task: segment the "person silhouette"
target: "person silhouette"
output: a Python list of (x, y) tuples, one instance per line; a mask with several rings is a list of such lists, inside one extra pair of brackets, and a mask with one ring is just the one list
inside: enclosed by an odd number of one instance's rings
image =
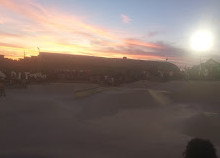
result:
[(4, 84), (3, 82), (0, 82), (0, 98), (2, 96), (6, 96)]
[(216, 150), (213, 144), (208, 140), (198, 138), (194, 138), (192, 139), (188, 142), (188, 143), (186, 147), (186, 149), (183, 154), (184, 158), (217, 158), (216, 151)]

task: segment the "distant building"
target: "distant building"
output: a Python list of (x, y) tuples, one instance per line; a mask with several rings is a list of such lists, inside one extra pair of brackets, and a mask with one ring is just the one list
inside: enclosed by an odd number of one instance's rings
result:
[(215, 67), (219, 66), (220, 63), (212, 59), (209, 59), (209, 60), (202, 64), (203, 65), (209, 67)]
[(128, 57), (123, 57), (123, 60), (126, 60), (127, 58)]
[(212, 59), (210, 59), (204, 63), (201, 64), (201, 71), (203, 76), (207, 79), (217, 79), (217, 76), (219, 76), (219, 73), (220, 63), (219, 63)]
[(23, 61), (24, 60), (30, 60), (30, 57), (24, 57)]
[(199, 65), (194, 66), (190, 69), (188, 71), (190, 79), (198, 79), (213, 80), (220, 79), (220, 63), (212, 59), (207, 60), (205, 63), (202, 63)]
[(38, 56), (31, 56), (30, 58), (35, 60), (39, 58)]
[(3, 61), (4, 59), (4, 55), (0, 55), (0, 61)]

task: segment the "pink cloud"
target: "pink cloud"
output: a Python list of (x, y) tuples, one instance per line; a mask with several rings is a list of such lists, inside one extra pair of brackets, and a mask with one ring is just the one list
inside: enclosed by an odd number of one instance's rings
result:
[(125, 15), (121, 14), (122, 22), (125, 23), (130, 23), (132, 19), (129, 17)]
[[(33, 0), (18, 0), (25, 2), (21, 5), (18, 1), (10, 0), (0, 0), (0, 6), (10, 14), (5, 14), (4, 19), (8, 22), (0, 25), (8, 26), (13, 29), (5, 30), (0, 30), (0, 36), (5, 42), (0, 44), (1, 51), (6, 55), (10, 52), (15, 52), (16, 56), (20, 53), (21, 57), (23, 54), (23, 50), (28, 48), (30, 53), (37, 54), (34, 50), (36, 47), (40, 47), (42, 51), (53, 52), (61, 52), (76, 54), (78, 53), (109, 57), (118, 57), (124, 55), (135, 58), (145, 57), (149, 59), (158, 59), (165, 53), (173, 52), (177, 50), (162, 43), (149, 42), (142, 40), (130, 38), (131, 39), (124, 38), (121, 34), (121, 30), (113, 30), (85, 22), (81, 17), (69, 14), (67, 14), (58, 8), (51, 6), (47, 7), (40, 4)], [(121, 16), (123, 23), (128, 23), (133, 20), (127, 16), (122, 14)], [(20, 19), (25, 19), (24, 21), (20, 21)], [(0, 24), (2, 19), (0, 16)], [(10, 31), (12, 30), (20, 30), (18, 31)], [(128, 36), (127, 31), (125, 36)], [(128, 35), (132, 37), (134, 35)], [(3, 12), (1, 9), (0, 13)]]
[(11, 0), (3, 1), (5, 0), (0, 0), (0, 6), (4, 6), (4, 7), (9, 9), (22, 16), (27, 18), (32, 21), (31, 28), (33, 28), (33, 23), (37, 24), (41, 28), (37, 28), (42, 30), (42, 26), (43, 27), (45, 31), (46, 30), (58, 32), (58, 31), (67, 32), (75, 34), (79, 34), (83, 35), (88, 34), (92, 34), (101, 38), (104, 38), (112, 40), (118, 40), (118, 38), (110, 32), (111, 31), (97, 26), (91, 25), (90, 25), (84, 22), (78, 17), (71, 15), (67, 15), (61, 12), (55, 8), (45, 8), (39, 4), (32, 0), (28, 1), (29, 0), (23, 0), (23, 5), (21, 5)]
[(4, 19), (0, 17), (0, 24), (4, 24), (5, 22), (5, 20)]
[(166, 48), (161, 45), (154, 43), (145, 42), (140, 40), (131, 39), (127, 39), (126, 41), (125, 39), (126, 44), (131, 45), (142, 46), (150, 48), (161, 49), (163, 49)]
[(18, 48), (22, 48), (23, 50), (24, 46), (12, 44), (6, 43), (0, 43), (0, 47), (7, 47)]

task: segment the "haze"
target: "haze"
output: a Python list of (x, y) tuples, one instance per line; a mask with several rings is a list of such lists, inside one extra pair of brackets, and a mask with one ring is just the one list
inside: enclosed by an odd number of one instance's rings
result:
[(216, 0), (175, 1), (175, 0), (160, 1), (156, 0), (140, 1), (124, 1), (105, 1), (97, 0), (93, 1), (85, 0), (77, 1), (64, 0), (60, 1), (56, 0), (52, 1), (48, 0), (0, 0), (0, 53), (10, 58), (16, 59), (22, 57), (25, 50), (27, 56), (39, 55), (37, 47), (43, 52), (76, 54), (96, 56), (120, 58), (124, 56), (135, 59), (154, 60), (164, 60), (169, 57), (169, 61), (181, 65), (191, 64), (194, 61), (198, 62), (198, 54), (194, 54), (190, 47), (190, 36), (199, 29), (209, 30), (215, 37), (215, 46), (205, 54), (206, 58), (219, 57), (219, 28), (215, 27), (220, 25), (219, 18), (220, 2)]

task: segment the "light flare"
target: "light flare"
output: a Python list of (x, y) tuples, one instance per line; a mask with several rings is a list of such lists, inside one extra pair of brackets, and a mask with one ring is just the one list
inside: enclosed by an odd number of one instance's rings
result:
[(211, 48), (213, 44), (213, 37), (211, 33), (212, 32), (206, 31), (198, 31), (192, 35), (191, 42), (191, 46), (194, 50), (199, 51), (205, 51)]

